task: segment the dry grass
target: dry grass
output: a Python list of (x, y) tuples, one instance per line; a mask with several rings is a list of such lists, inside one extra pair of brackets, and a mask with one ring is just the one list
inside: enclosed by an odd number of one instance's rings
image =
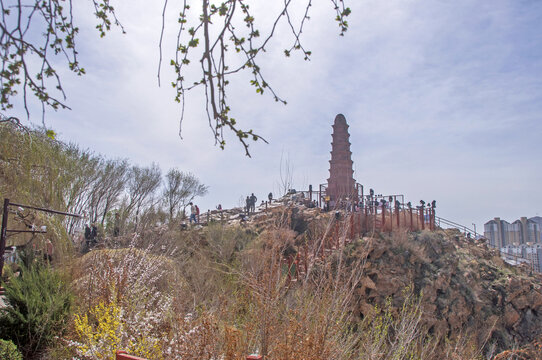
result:
[[(405, 292), (402, 308), (393, 307), (391, 298), (387, 306), (377, 309), (362, 321), (357, 316), (354, 294), (363, 275), (365, 259), (359, 258), (347, 264), (342, 251), (338, 250), (324, 259), (312, 258), (310, 271), (297, 282), (291, 282), (283, 258), (284, 252), (295, 243), (295, 233), (281, 223), (257, 236), (241, 228), (229, 228), (218, 225), (198, 234), (165, 235), (169, 252), (163, 252), (163, 241), (156, 241), (158, 249), (147, 246), (153, 242), (145, 238), (146, 249), (133, 246), (124, 249), (95, 251), (80, 259), (74, 267), (75, 287), (79, 301), (79, 316), (89, 314), (91, 309), (102, 301), (116, 302), (121, 308), (122, 339), (136, 339), (143, 333), (147, 338), (160, 339), (156, 346), (163, 358), (244, 360), (247, 354), (256, 352), (271, 360), (299, 359), (303, 360), (398, 359), (483, 359), (481, 352), (467, 336), (447, 342), (432, 338), (421, 324), (422, 313), (419, 296), (410, 290)], [(306, 240), (313, 254), (318, 254), (318, 248), (330, 235), (330, 225), (321, 224)], [(422, 260), (425, 256), (419, 244), (413, 244), (399, 232), (396, 236), (401, 245)], [(340, 229), (331, 235), (341, 237), (331, 240), (342, 245), (345, 241), (346, 229)], [(74, 331), (68, 339), (73, 344), (81, 341)], [(130, 348), (129, 340), (116, 344), (120, 348)]]

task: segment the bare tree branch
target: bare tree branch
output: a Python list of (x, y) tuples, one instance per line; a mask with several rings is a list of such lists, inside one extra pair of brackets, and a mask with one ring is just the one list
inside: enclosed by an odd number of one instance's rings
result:
[[(249, 140), (267, 142), (264, 138), (252, 130), (246, 130), (239, 127), (235, 118), (231, 117), (231, 109), (228, 102), (226, 89), (231, 76), (245, 70), (253, 74), (249, 84), (255, 87), (256, 93), (261, 94), (268, 90), (276, 102), (286, 103), (266, 80), (259, 65), (260, 54), (266, 52), (266, 47), (276, 31), (281, 19), (285, 18), (293, 38), (293, 44), (283, 52), (288, 58), (292, 51), (301, 51), (305, 60), (310, 60), (311, 53), (301, 44), (301, 37), (306, 21), (310, 19), (309, 10), (312, 5), (312, 0), (307, 0), (301, 22), (296, 27), (290, 15), (291, 0), (285, 0), (265, 38), (256, 27), (255, 19), (249, 7), (249, 0), (227, 0), (218, 5), (213, 4), (208, 0), (202, 0), (200, 14), (195, 21), (187, 15), (191, 6), (185, 1), (178, 19), (179, 26), (175, 57), (170, 61), (178, 77), (171, 84), (176, 90), (175, 100), (181, 104), (180, 128), (184, 117), (185, 94), (196, 87), (203, 86), (206, 99), (205, 107), (209, 124), (216, 142), (223, 150), (225, 146), (224, 128), (234, 133), (244, 147), (246, 156), (250, 156), (249, 147)], [(345, 19), (350, 13), (350, 9), (345, 7), (343, 0), (330, 0), (336, 12), (336, 19), (340, 27), (340, 35), (344, 34), (348, 26)], [(201, 68), (197, 81), (190, 84), (185, 80), (186, 68), (191, 63), (190, 56), (193, 52), (198, 54)], [(231, 69), (227, 63), (226, 55), (234, 60), (235, 67)], [(165, 26), (165, 5), (162, 20), (162, 36)], [(161, 53), (163, 37), (161, 36), (159, 49)], [(242, 23), (246, 29), (235, 27)], [(232, 49), (236, 52), (232, 55), (227, 53)], [(218, 21), (222, 16), (224, 20)]]
[[(74, 24), (72, 0), (19, 0), (15, 3), (8, 0), (0, 0), (1, 17), (0, 22), (0, 57), (2, 62), (0, 69), (0, 109), (6, 111), (13, 108), (13, 100), (22, 91), (22, 102), (28, 117), (30, 116), (28, 95), (31, 94), (42, 103), (42, 121), (43, 123), (46, 106), (56, 110), (60, 108), (69, 109), (66, 103), (66, 96), (59, 76), (53, 64), (57, 62), (58, 56), (65, 61), (69, 69), (78, 75), (85, 75), (85, 70), (79, 65), (75, 42), (75, 38), (79, 30)], [(114, 12), (109, 0), (91, 0), (95, 10), (94, 14), (99, 21), (97, 26), (100, 36), (104, 36), (113, 23), (124, 31)], [(53, 95), (50, 91), (51, 86), (57, 95)], [(36, 37), (36, 33), (43, 36)]]
[[(171, 83), (176, 92), (175, 100), (181, 104), (179, 136), (181, 132), (185, 106), (185, 94), (196, 87), (203, 86), (206, 99), (206, 114), (215, 141), (223, 150), (225, 146), (225, 133), (234, 133), (250, 157), (249, 141), (268, 141), (252, 130), (241, 128), (233, 117), (227, 96), (227, 87), (232, 76), (244, 71), (251, 74), (250, 84), (259, 95), (268, 91), (276, 102), (286, 104), (266, 79), (259, 65), (261, 54), (265, 52), (282, 19), (286, 22), (293, 39), (291, 46), (283, 51), (288, 58), (294, 50), (300, 51), (305, 60), (309, 60), (312, 53), (302, 45), (301, 38), (313, 0), (305, 0), (305, 10), (298, 24), (292, 20), (290, 12), (293, 0), (284, 0), (275, 16), (271, 28), (263, 35), (257, 27), (257, 23), (249, 5), (250, 0), (226, 0), (216, 5), (207, 0), (200, 2), (183, 0), (179, 16), (174, 58), (170, 62), (177, 76)], [(42, 105), (42, 123), (46, 108), (59, 109), (69, 109), (60, 77), (55, 67), (59, 59), (65, 63), (69, 69), (78, 75), (85, 75), (85, 69), (79, 65), (76, 38), (79, 31), (73, 20), (73, 0), (0, 0), (0, 59), (0, 110), (5, 111), (13, 108), (14, 99), (20, 96), (28, 117), (31, 97), (38, 99)], [(113, 26), (117, 26), (124, 32), (110, 0), (90, 0), (93, 6), (100, 38), (104, 36)], [(348, 29), (346, 17), (351, 13), (342, 0), (330, 0), (334, 8), (341, 35)], [(169, 0), (163, 0), (162, 19), (159, 44), (158, 83), (161, 83), (164, 38)], [(189, 74), (186, 68), (190, 63), (191, 55), (198, 59), (201, 67), (195, 80), (190, 84), (184, 75)], [(191, 4), (201, 4), (201, 9), (192, 17), (187, 16)], [(39, 38), (34, 34), (43, 34)]]

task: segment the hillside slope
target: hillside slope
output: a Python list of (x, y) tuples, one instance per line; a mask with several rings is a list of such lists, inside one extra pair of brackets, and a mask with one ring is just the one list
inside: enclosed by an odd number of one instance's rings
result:
[[(468, 239), (459, 230), (450, 229), (412, 233), (400, 230), (392, 233), (373, 233), (357, 239), (351, 239), (343, 249), (342, 260), (354, 265), (363, 259), (363, 273), (356, 291), (354, 311), (362, 318), (373, 314), (377, 305), (381, 309), (389, 298), (398, 310), (404, 299), (404, 289), (413, 286), (415, 294), (420, 294), (423, 313), (422, 323), (427, 332), (442, 339), (454, 339), (466, 338), (480, 346), (493, 346), (499, 351), (523, 345), (536, 340), (542, 331), (542, 275), (532, 272), (526, 267), (512, 267), (503, 261), (496, 250), (487, 247), (485, 241)], [(260, 231), (277, 223), (277, 217), (287, 218), (289, 226), (298, 233), (295, 242), (297, 250), (301, 253), (303, 245), (312, 235), (313, 229), (323, 222), (332, 222), (330, 214), (320, 213), (319, 209), (307, 209), (301, 205), (258, 216), (247, 225)], [(335, 249), (324, 262), (338, 262), (340, 251)]]
[(468, 242), (457, 230), (442, 231), (407, 234), (399, 233), (372, 238), (365, 238), (355, 242), (346, 249), (351, 257), (366, 257), (365, 274), (357, 294), (358, 308), (363, 317), (370, 314), (375, 304), (383, 305), (387, 297), (391, 297), (395, 305), (400, 306), (404, 288), (413, 285), (416, 293), (420, 293), (422, 298), (423, 322), (429, 333), (454, 339), (467, 335), (476, 339), (478, 344), (495, 344), (499, 350), (533, 341), (540, 332), (542, 321), (542, 289), (539, 275), (530, 275), (523, 269), (512, 268), (503, 262), (495, 251), (487, 248), (483, 243)]

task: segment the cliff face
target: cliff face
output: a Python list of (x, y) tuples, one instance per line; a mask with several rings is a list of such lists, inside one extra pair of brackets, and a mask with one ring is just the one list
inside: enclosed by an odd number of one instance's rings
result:
[[(526, 267), (513, 267), (505, 263), (495, 250), (488, 248), (485, 241), (469, 239), (457, 230), (439, 230), (413, 233), (399, 231), (389, 234), (377, 234), (353, 240), (342, 249), (348, 263), (354, 264), (364, 258), (363, 275), (356, 291), (354, 310), (363, 318), (372, 314), (376, 304), (381, 309), (389, 298), (398, 310), (404, 301), (404, 289), (411, 286), (416, 294), (421, 294), (421, 305), (423, 312), (423, 325), (428, 333), (442, 339), (454, 339), (467, 338), (480, 346), (493, 346), (500, 351), (525, 345), (539, 339), (542, 332), (542, 276)], [(332, 214), (325, 214), (316, 209), (307, 209), (303, 206), (290, 207), (290, 226), (297, 234), (295, 245), (300, 251), (312, 228), (323, 222), (328, 223)], [(275, 215), (269, 213), (252, 222), (258, 230), (263, 230)], [(338, 250), (333, 250), (332, 257), (337, 257)]]
[(387, 298), (391, 298), (394, 305), (400, 306), (403, 299), (403, 290), (409, 286), (414, 286), (415, 293), (420, 293), (423, 312), (423, 323), (428, 332), (437, 336), (455, 339), (466, 336), (480, 344), (495, 344), (498, 349), (506, 349), (533, 341), (542, 331), (542, 292), (540, 275), (530, 275), (528, 269), (512, 268), (503, 262), (495, 251), (488, 249), (483, 242), (469, 241), (456, 230), (441, 230), (436, 232), (400, 233), (362, 239), (351, 244), (345, 249), (350, 259), (366, 257), (364, 276), (358, 289), (356, 301), (360, 316), (370, 315), (376, 304), (383, 305)]

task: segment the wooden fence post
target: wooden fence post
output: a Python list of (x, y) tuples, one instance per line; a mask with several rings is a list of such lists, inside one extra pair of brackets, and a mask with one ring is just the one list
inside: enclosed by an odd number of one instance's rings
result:
[(385, 204), (383, 204), (382, 207), (382, 222), (380, 231), (385, 232), (386, 217), (386, 213)]
[(364, 210), (364, 216), (365, 214), (364, 223), (364, 227), (363, 232), (368, 232), (369, 230), (369, 220), (368, 215), (369, 213), (367, 205), (365, 205)]

